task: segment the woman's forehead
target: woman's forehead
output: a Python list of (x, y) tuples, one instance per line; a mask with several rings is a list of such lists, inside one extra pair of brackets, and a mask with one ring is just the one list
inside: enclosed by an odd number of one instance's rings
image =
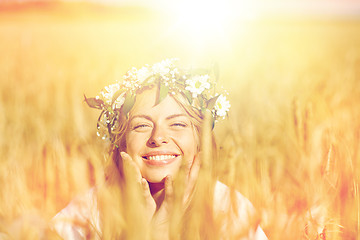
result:
[(138, 115), (159, 115), (165, 117), (176, 115), (180, 115), (189, 116), (186, 112), (173, 97), (169, 96), (169, 95), (158, 104), (156, 105), (157, 96), (157, 92), (155, 88), (147, 90), (136, 96), (136, 101), (132, 109), (130, 114), (133, 116)]

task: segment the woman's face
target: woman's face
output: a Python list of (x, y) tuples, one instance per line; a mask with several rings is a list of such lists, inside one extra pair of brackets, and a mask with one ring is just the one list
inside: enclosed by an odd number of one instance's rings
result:
[(190, 169), (198, 148), (198, 138), (189, 116), (184, 110), (172, 97), (168, 96), (159, 104), (155, 106), (156, 96), (157, 92), (154, 88), (137, 95), (135, 104), (130, 114), (129, 125), (126, 135), (126, 151), (133, 159), (140, 169), (143, 177), (148, 181), (152, 183), (156, 183), (160, 182), (168, 175), (175, 176), (183, 162)]

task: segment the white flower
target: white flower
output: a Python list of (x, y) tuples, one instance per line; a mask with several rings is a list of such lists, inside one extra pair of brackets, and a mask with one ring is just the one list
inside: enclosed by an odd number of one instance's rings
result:
[(215, 104), (214, 108), (216, 111), (216, 115), (220, 117), (225, 118), (227, 112), (229, 111), (230, 105), (230, 104), (228, 100), (227, 101), (225, 96), (221, 94), (218, 98)]
[(209, 76), (210, 75), (198, 75), (191, 78), (192, 79), (187, 79), (185, 83), (187, 85), (185, 89), (190, 91), (192, 93), (193, 97), (198, 97), (196, 96), (200, 94), (206, 89), (210, 89), (210, 83), (208, 82)]
[(156, 63), (152, 66), (152, 70), (154, 74), (159, 74), (163, 77), (168, 74), (169, 74), (174, 65), (174, 62), (178, 60), (175, 58), (171, 59), (166, 59), (158, 63)]
[[(128, 82), (130, 83), (136, 81), (136, 79), (137, 69), (134, 67), (130, 69), (123, 77), (123, 82)], [(131, 88), (131, 86), (128, 86), (128, 88)]]
[(120, 85), (118, 84), (113, 84), (105, 87), (105, 91), (101, 91), (101, 96), (102, 94), (103, 99), (107, 104), (111, 104), (112, 99), (114, 94), (120, 89)]
[(129, 80), (124, 80), (123, 84), (125, 88), (129, 89), (133, 89), (134, 87), (133, 80), (132, 82), (130, 78)]
[(140, 84), (144, 82), (151, 74), (151, 71), (146, 67), (142, 67), (141, 69), (137, 70), (136, 77), (138, 83)]
[(125, 93), (125, 92), (123, 93), (115, 100), (113, 108), (116, 109), (120, 109), (124, 103), (125, 101), (125, 96), (124, 98)]
[(172, 78), (175, 78), (178, 74), (179, 76), (179, 72), (178, 68), (175, 68), (171, 70), (170, 73)]
[(169, 73), (170, 71), (170, 69), (168, 64), (165, 60), (159, 63), (154, 64), (152, 68), (152, 70), (154, 73), (155, 74), (161, 74), (159, 75), (163, 76)]

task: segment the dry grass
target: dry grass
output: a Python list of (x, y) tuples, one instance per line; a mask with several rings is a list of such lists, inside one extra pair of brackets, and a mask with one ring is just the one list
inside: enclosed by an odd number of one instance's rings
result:
[(238, 189), (254, 203), (261, 217), (261, 225), (270, 239), (360, 239), (360, 199), (359, 195), (360, 159), (360, 35), (358, 22), (274, 22), (239, 25), (226, 45), (208, 47), (197, 51), (182, 34), (171, 30), (165, 21), (121, 17), (111, 18), (74, 17), (70, 20), (49, 15), (9, 13), (3, 12), (0, 18), (0, 143), (0, 226), (0, 239), (31, 239), (55, 237), (46, 230), (46, 223), (77, 194), (102, 181), (101, 169), (105, 145), (95, 136), (97, 112), (87, 108), (83, 102), (83, 94), (94, 95), (105, 85), (119, 78), (128, 68), (154, 62), (167, 57), (179, 57), (183, 63), (209, 63), (213, 58), (219, 62), (221, 70), (221, 81), (229, 91), (232, 105), (229, 120), (218, 123), (215, 129), (220, 147), (220, 160), (215, 163), (217, 174), (223, 182)]

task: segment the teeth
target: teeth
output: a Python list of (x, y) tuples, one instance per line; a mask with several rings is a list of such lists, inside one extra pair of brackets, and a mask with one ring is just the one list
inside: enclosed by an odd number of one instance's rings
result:
[(162, 161), (174, 158), (177, 156), (174, 155), (157, 155), (153, 156), (148, 156), (147, 158), (152, 161)]

